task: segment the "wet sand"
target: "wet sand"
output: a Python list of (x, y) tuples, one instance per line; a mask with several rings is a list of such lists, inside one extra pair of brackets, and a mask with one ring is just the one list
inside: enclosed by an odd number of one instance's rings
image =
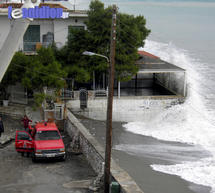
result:
[[(188, 182), (180, 178), (179, 176), (171, 175), (155, 171), (149, 165), (156, 164), (174, 164), (179, 163), (182, 161), (195, 161), (202, 158), (211, 156), (210, 154), (200, 147), (179, 143), (163, 141), (150, 137), (139, 135), (134, 134), (126, 131), (122, 125), (125, 123), (117, 122), (113, 122), (113, 149), (112, 154), (117, 163), (131, 175), (140, 187), (145, 193), (210, 193), (210, 187), (207, 187)], [(93, 120), (79, 116), (77, 116), (79, 119), (89, 130), (92, 135), (95, 136), (99, 143), (104, 146), (105, 140), (105, 122)]]

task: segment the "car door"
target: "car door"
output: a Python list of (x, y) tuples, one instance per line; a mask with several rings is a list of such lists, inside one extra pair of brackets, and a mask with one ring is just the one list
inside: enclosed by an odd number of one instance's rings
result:
[(33, 145), (34, 142), (32, 138), (28, 132), (24, 131), (16, 131), (15, 143), (15, 147), (17, 152), (32, 152), (34, 147), (34, 143)]

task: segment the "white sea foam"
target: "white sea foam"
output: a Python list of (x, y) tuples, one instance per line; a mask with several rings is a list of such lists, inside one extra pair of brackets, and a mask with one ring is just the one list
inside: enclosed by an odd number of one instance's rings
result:
[(175, 165), (152, 165), (152, 168), (159, 171), (180, 176), (186, 180), (199, 184), (212, 187), (211, 192), (215, 193), (215, 127), (213, 123), (212, 117), (209, 116), (208, 111), (208, 107), (204, 105), (203, 101), (206, 100), (204, 93), (201, 93), (201, 88), (205, 87), (196, 80), (204, 80), (204, 77), (196, 70), (199, 66), (202, 71), (206, 70), (199, 61), (192, 59), (187, 51), (178, 48), (171, 43), (168, 44), (147, 40), (144, 50), (156, 55), (162, 59), (177, 65), (187, 70), (188, 88), (189, 96), (184, 104), (171, 107), (163, 112), (149, 123), (143, 122), (130, 122), (124, 125), (127, 130), (134, 133), (149, 136), (168, 141), (174, 141), (192, 144), (199, 145), (208, 150), (212, 153), (212, 157), (203, 159), (193, 162), (185, 162)]
[(170, 165), (153, 165), (151, 166), (154, 170), (170, 174), (172, 174), (180, 176), (184, 179), (185, 179), (194, 183), (203, 185), (207, 186), (212, 187), (212, 188), (211, 192), (214, 193), (215, 191), (214, 183), (215, 181), (215, 162), (214, 158), (207, 158), (199, 161), (193, 162), (183, 162), (182, 164)]

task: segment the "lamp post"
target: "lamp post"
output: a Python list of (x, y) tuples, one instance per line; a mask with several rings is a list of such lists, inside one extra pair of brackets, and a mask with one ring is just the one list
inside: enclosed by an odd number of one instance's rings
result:
[(105, 156), (105, 161), (104, 180), (104, 193), (109, 193), (110, 183), (110, 175), (111, 157), (112, 137), (112, 118), (113, 102), (114, 82), (114, 70), (115, 60), (116, 34), (116, 25), (117, 13), (117, 9), (116, 5), (113, 5), (112, 21), (111, 32), (110, 51), (110, 59), (106, 56), (86, 51), (82, 53), (85, 55), (92, 56), (96, 55), (97, 56), (104, 57), (109, 63), (109, 74), (108, 93), (107, 110), (106, 129), (106, 137)]
[(111, 157), (112, 139), (112, 114), (113, 96), (113, 89), (114, 75), (113, 71), (115, 70), (111, 70), (115, 66), (111, 66), (110, 61), (108, 57), (100, 54), (93, 53), (93, 52), (86, 51), (82, 53), (83, 55), (92, 56), (99, 56), (105, 58), (106, 58), (107, 61), (109, 65), (110, 71), (109, 69), (109, 78), (108, 91), (107, 110), (106, 129), (106, 138), (105, 157), (105, 161), (104, 180), (104, 191), (105, 193), (109, 193), (110, 177), (110, 167)]
[(81, 54), (89, 56), (99, 56), (105, 58), (106, 58), (106, 59), (109, 64), (109, 58), (107, 56), (99, 54), (93, 52), (87, 51), (85, 51)]

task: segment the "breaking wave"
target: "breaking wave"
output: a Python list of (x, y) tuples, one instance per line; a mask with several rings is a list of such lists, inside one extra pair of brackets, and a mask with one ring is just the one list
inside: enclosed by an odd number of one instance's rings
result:
[(166, 173), (180, 176), (184, 179), (195, 183), (211, 187), (212, 188), (211, 192), (215, 192), (215, 140), (215, 128), (214, 121), (208, 112), (208, 107), (204, 104), (205, 96), (200, 92), (204, 85), (201, 85), (198, 80), (207, 80), (208, 77), (204, 77), (197, 71), (198, 67), (202, 71), (207, 70), (207, 67), (204, 68), (202, 64), (197, 60), (193, 59), (186, 50), (177, 48), (173, 43), (162, 43), (150, 40), (146, 40), (144, 50), (158, 56), (162, 59), (183, 68), (187, 70), (188, 96), (185, 104), (173, 106), (166, 110), (149, 122), (130, 122), (124, 125), (127, 131), (142, 135), (151, 136), (161, 140), (181, 142), (196, 145), (200, 145), (205, 149), (211, 152), (212, 157), (201, 159), (194, 162), (190, 161), (183, 162), (175, 165), (152, 165), (151, 167), (155, 170)]

